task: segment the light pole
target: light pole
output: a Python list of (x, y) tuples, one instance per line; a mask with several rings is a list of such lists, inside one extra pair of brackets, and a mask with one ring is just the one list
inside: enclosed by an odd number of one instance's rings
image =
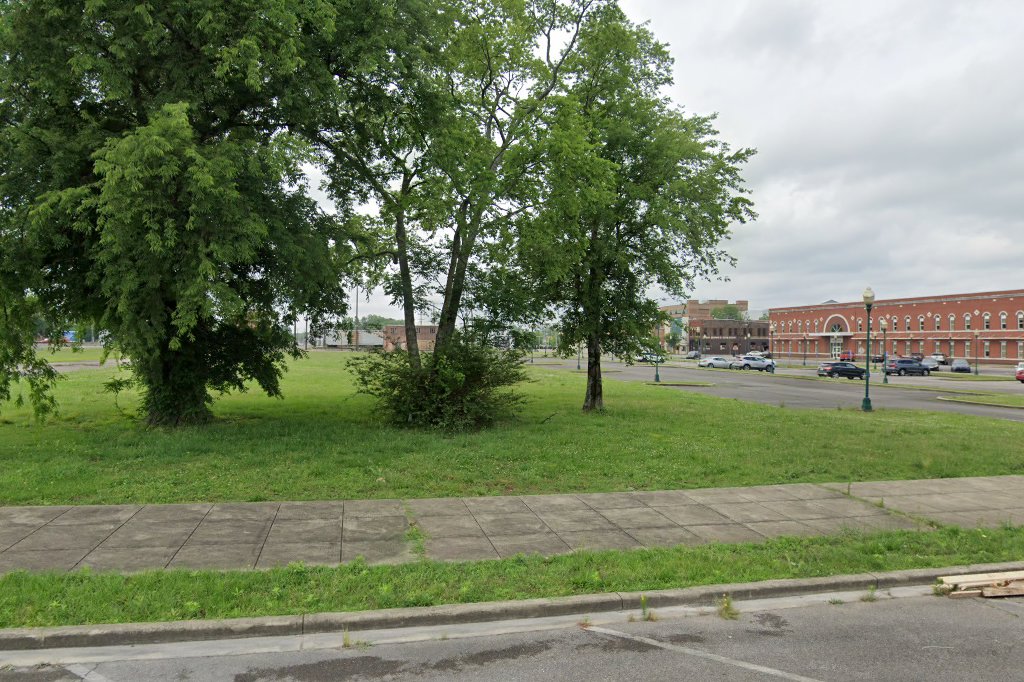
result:
[(582, 345), (578, 343), (577, 364), (577, 371), (581, 371), (581, 367), (580, 360), (581, 362)]
[(777, 328), (776, 324), (773, 320), (770, 325), (770, 338), (769, 351), (770, 355), (774, 358), (774, 336)]
[(808, 339), (807, 334), (803, 334), (803, 366), (806, 366), (807, 352)]
[(887, 359), (887, 327), (888, 325), (886, 317), (882, 317), (879, 322), (879, 326), (883, 334), (882, 357), (883, 385), (888, 383), (888, 372), (886, 371)]
[(654, 365), (655, 363), (655, 370), (656, 368), (654, 382), (656, 383), (660, 383), (659, 364), (660, 366), (660, 355), (658, 355), (655, 360)]
[(975, 363), (974, 372), (977, 377), (979, 374), (978, 358), (979, 356), (979, 339), (980, 335), (979, 332), (974, 332), (974, 339), (975, 342), (974, 347)]
[(871, 287), (867, 287), (863, 293), (863, 300), (866, 308), (868, 324), (867, 329), (867, 339), (866, 343), (869, 362), (866, 363), (865, 378), (865, 394), (862, 403), (862, 411), (867, 412), (872, 412), (872, 407), (869, 395), (870, 375), (871, 331), (871, 312), (875, 298), (875, 295)]

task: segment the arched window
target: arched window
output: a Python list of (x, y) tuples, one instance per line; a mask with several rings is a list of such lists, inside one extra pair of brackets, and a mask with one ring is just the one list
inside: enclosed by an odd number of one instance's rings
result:
[(899, 325), (899, 321), (898, 317), (894, 315), (892, 318), (891, 322), (892, 330), (893, 332), (898, 331)]
[(905, 331), (911, 331), (911, 320), (910, 316), (906, 316), (904, 320), (905, 326)]
[(1000, 329), (1004, 330), (1007, 329), (1007, 313), (1001, 311), (1000, 316)]
[(965, 313), (964, 316), (964, 326), (965, 330), (970, 330), (971, 328), (971, 316), (969, 313)]
[(923, 315), (918, 317), (918, 321), (919, 327), (919, 331), (924, 331), (925, 329), (925, 319)]
[(950, 332), (955, 331), (955, 315), (951, 314), (950, 314), (948, 318), (949, 324), (949, 330)]
[(859, 332), (863, 331), (863, 319), (858, 317), (857, 322), (857, 331)]
[[(1024, 330), (1024, 312), (1017, 312), (1017, 326), (1018, 330)], [(1020, 355), (1017, 357), (1021, 357)]]
[(991, 329), (991, 315), (988, 313), (984, 313), (983, 318), (983, 329), (987, 330)]
[(844, 329), (842, 324), (837, 322), (832, 325), (830, 329), (830, 333), (843, 333)]
[(941, 329), (941, 316), (937, 315), (935, 315), (934, 320), (935, 326), (935, 330), (938, 331)]

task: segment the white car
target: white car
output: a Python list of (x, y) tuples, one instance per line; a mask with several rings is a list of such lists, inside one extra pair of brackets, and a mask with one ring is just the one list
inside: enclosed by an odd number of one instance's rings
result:
[(711, 356), (700, 359), (698, 363), (699, 367), (721, 368), (728, 369), (729, 367), (730, 361), (726, 358), (719, 356)]
[(729, 367), (732, 369), (738, 369), (745, 370), (756, 369), (760, 371), (765, 371), (774, 372), (774, 361), (769, 359), (749, 354), (737, 358), (730, 363)]

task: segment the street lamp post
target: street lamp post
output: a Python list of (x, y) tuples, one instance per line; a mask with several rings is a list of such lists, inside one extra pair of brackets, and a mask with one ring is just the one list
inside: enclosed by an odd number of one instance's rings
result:
[(655, 369), (656, 369), (655, 374), (654, 383), (660, 383), (660, 376), (659, 372), (660, 360), (660, 356), (654, 361)]
[(807, 352), (808, 338), (805, 333), (803, 336), (803, 366), (806, 366)]
[(888, 373), (886, 372), (887, 358), (887, 329), (888, 325), (886, 317), (882, 317), (879, 322), (879, 326), (883, 334), (882, 355), (883, 384), (888, 384)]
[(978, 363), (979, 351), (979, 339), (980, 335), (979, 332), (974, 332), (974, 354), (975, 358), (974, 367), (974, 372), (977, 377), (979, 374), (979, 367)]
[(577, 364), (577, 371), (581, 371), (581, 361), (582, 345), (578, 343)]
[(872, 412), (872, 407), (869, 394), (870, 376), (871, 333), (871, 312), (875, 298), (875, 295), (871, 287), (867, 287), (863, 293), (863, 299), (867, 314), (867, 339), (866, 343), (867, 347), (868, 359), (865, 372), (865, 394), (862, 403), (862, 411), (868, 412)]
[(769, 352), (774, 359), (774, 337), (777, 327), (776, 322), (772, 321), (769, 328), (770, 332), (770, 337)]

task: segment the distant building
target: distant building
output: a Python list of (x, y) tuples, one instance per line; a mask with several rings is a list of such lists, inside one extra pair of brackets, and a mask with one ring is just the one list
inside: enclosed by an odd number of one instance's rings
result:
[[(993, 363), (1010, 364), (1024, 360), (1024, 290), (1005, 291), (875, 300), (871, 316), (872, 354), (881, 353), (883, 338), (886, 345), (884, 351), (890, 355), (901, 355), (942, 353), (949, 358), (980, 358)], [(774, 348), (776, 354), (801, 355), (816, 359), (838, 358), (843, 351), (852, 351), (858, 359), (865, 357), (867, 336), (866, 310), (862, 301), (839, 303), (829, 301), (823, 304), (770, 309), (770, 321), (775, 325)], [(886, 327), (884, 338), (880, 328), (884, 319)]]
[[(383, 328), (383, 351), (392, 351), (398, 349), (407, 349), (405, 325), (388, 325)], [(433, 351), (438, 329), (437, 325), (416, 325), (416, 333), (417, 343), (419, 351)]]
[(690, 333), (687, 348), (706, 354), (740, 355), (752, 351), (768, 351), (770, 343), (769, 334), (769, 322), (763, 321), (716, 319), (706, 319), (700, 320), (690, 318)]
[(350, 348), (354, 347), (365, 348), (380, 347), (384, 345), (384, 339), (380, 334), (374, 331), (362, 330), (341, 330), (334, 332), (330, 332), (321, 337), (311, 338), (311, 342), (316, 346), (330, 348)]
[(668, 350), (668, 337), (674, 333), (678, 334), (680, 338), (680, 347), (685, 348), (696, 349), (691, 343), (692, 335), (690, 320), (706, 320), (711, 319), (713, 310), (729, 305), (735, 306), (740, 312), (745, 314), (749, 309), (749, 302), (745, 300), (739, 300), (732, 302), (717, 299), (705, 300), (698, 300), (692, 299), (684, 303), (679, 303), (662, 307), (658, 309), (669, 316), (670, 321), (661, 325), (657, 331), (656, 335), (662, 348)]

